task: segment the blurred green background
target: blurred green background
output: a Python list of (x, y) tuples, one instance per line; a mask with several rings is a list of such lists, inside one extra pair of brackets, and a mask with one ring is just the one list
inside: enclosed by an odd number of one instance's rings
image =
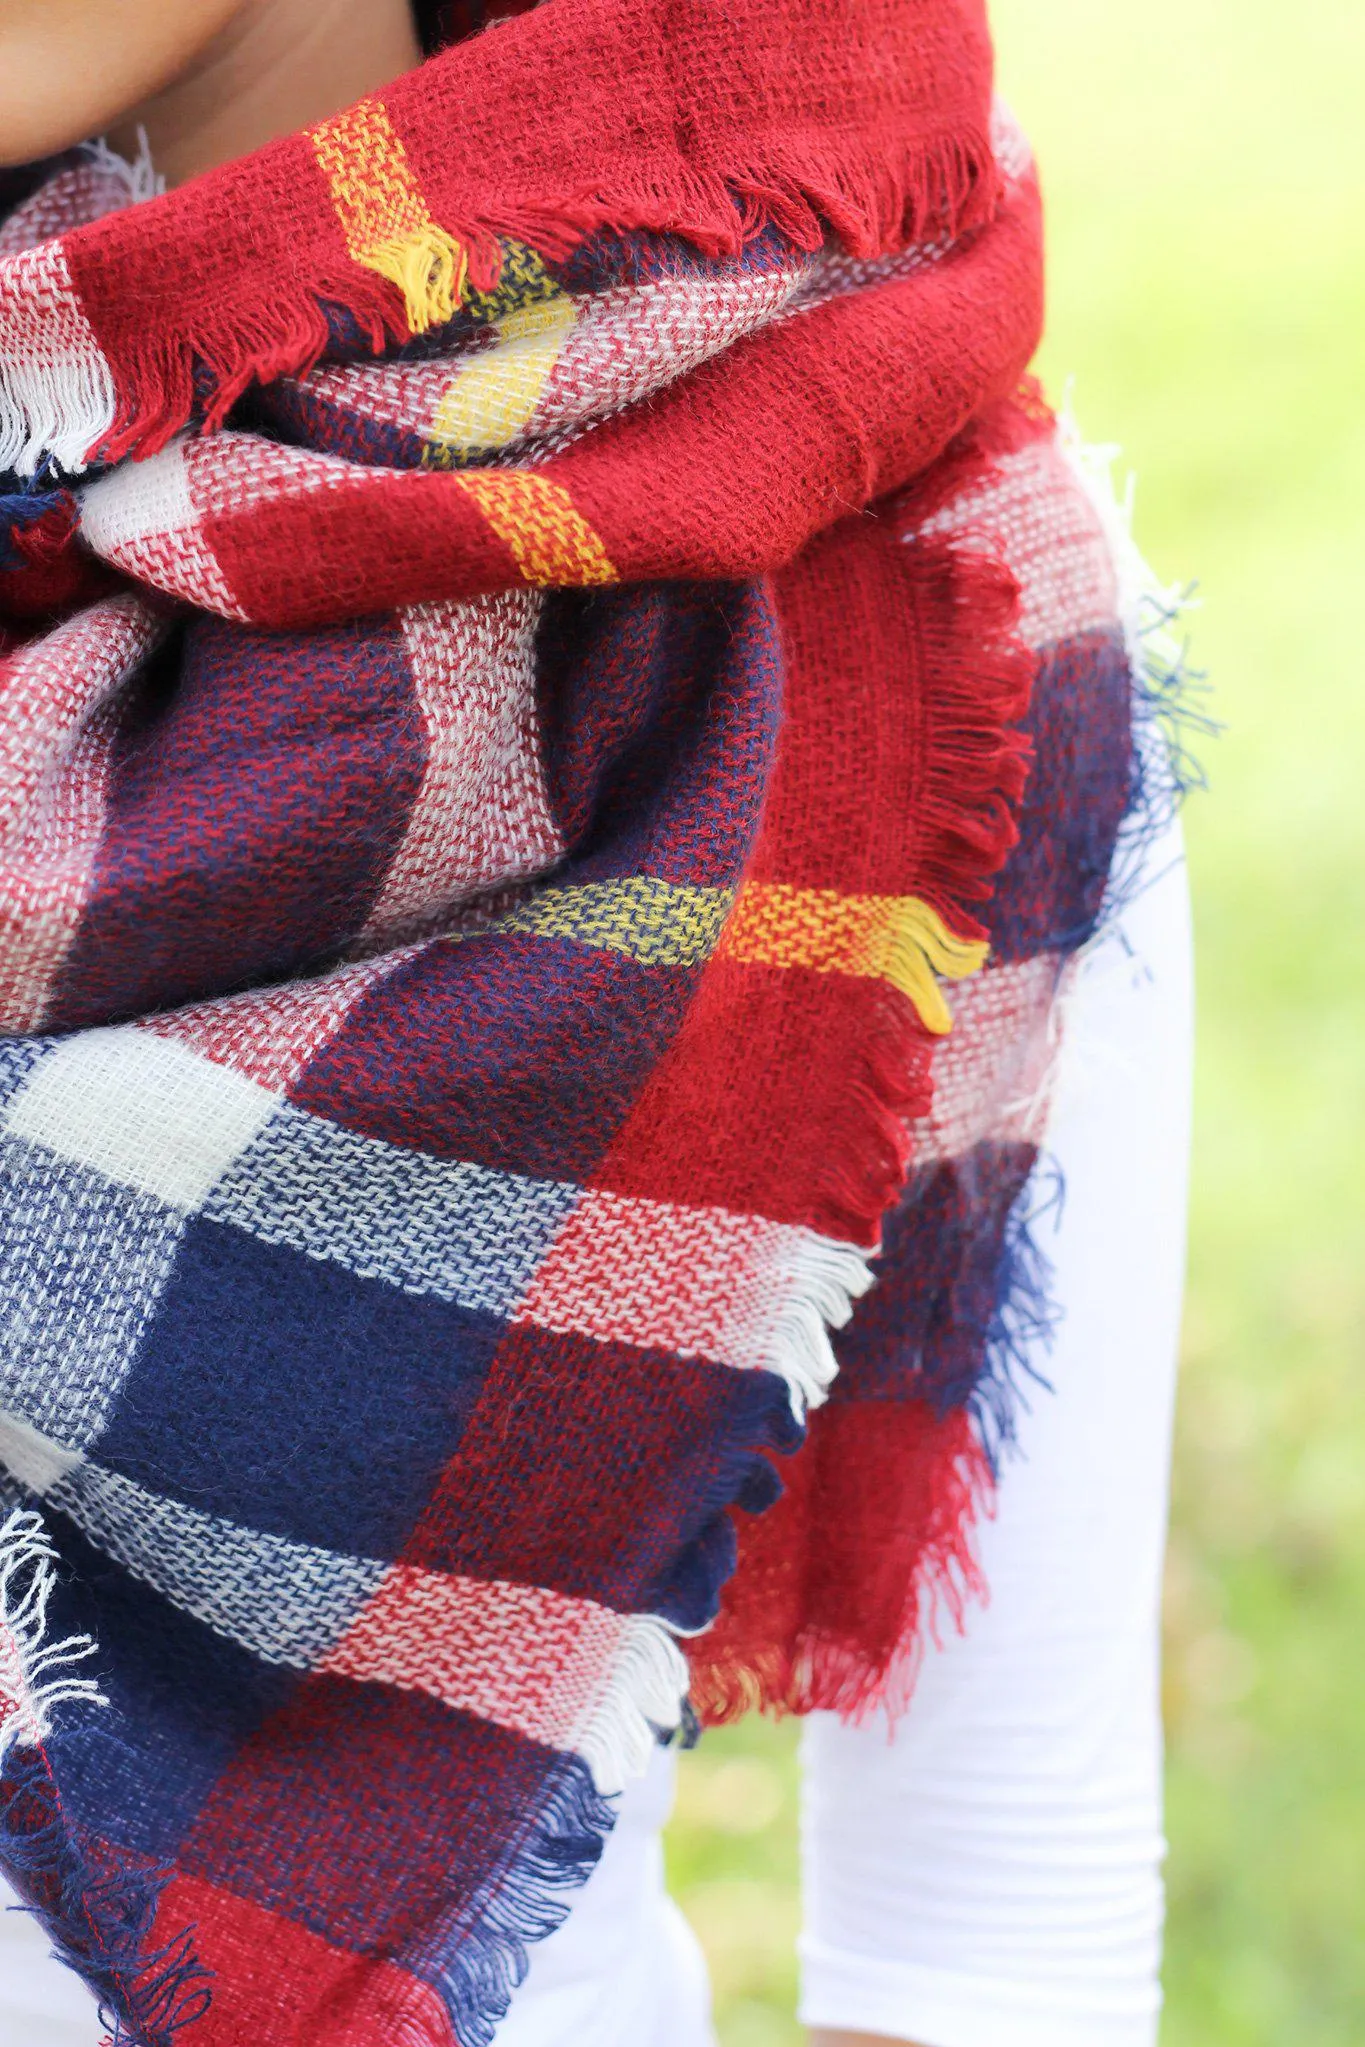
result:
[[(1365, 2040), (1365, 833), (1365, 688), (1360, 633), (1365, 563), (1365, 7), (1347, 0), (994, 0), (1001, 85), (1038, 149), (1049, 204), (1051, 317), (1041, 366), (1055, 394), (1074, 378), (1074, 407), (1089, 437), (1120, 442), (1139, 478), (1138, 535), (1163, 580), (1198, 577), (1195, 654), (1212, 675), (1225, 734), (1205, 751), (1213, 788), (1187, 809), (1199, 941), (1200, 1045), (1191, 1261), (1168, 1590), (1169, 1910), (1165, 2047), (1360, 2047)], [(761, 1724), (709, 1739), (687, 1762), (670, 1847), (672, 1881), (712, 1957), (723, 2047), (786, 2047), (795, 2040), (795, 1744), (790, 1730)]]

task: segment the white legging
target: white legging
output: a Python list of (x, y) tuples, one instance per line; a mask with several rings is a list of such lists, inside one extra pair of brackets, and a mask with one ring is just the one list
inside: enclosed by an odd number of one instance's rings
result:
[[(1033, 1394), (983, 1547), (992, 1602), (929, 1654), (912, 1709), (891, 1741), (879, 1724), (854, 1730), (817, 1715), (804, 1737), (804, 2018), (938, 2047), (1153, 2047), (1162, 1907), (1157, 1623), (1174, 1366), (1182, 1280), (1191, 1039), (1188, 907), (1175, 833), (1152, 856), (1158, 878), (1083, 964), (1071, 1007), (1048, 1145), (1064, 1176), (1065, 1202), (1050, 1251), (1063, 1315), (1053, 1350), (1039, 1363), (1053, 1390)], [(498, 2036), (498, 2047), (706, 2047), (711, 2038), (706, 1977), (695, 1942), (664, 1891), (660, 1830), (671, 1799), (673, 1760), (661, 1754), (648, 1779), (628, 1792), (604, 1858), (561, 1931), (540, 1945)], [(97, 2047), (101, 2032), (81, 1985), (50, 1961), (28, 1919), (0, 1914), (0, 2047)]]

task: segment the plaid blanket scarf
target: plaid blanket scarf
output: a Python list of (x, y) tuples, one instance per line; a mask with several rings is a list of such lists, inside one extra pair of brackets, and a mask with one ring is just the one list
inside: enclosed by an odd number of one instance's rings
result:
[(1020, 1339), (1045, 1311), (1020, 1199), (1035, 1164), (1065, 970), (1101, 914), (1143, 813), (1132, 634), (1104, 521), (1024, 370), (1039, 328), (1039, 201), (1027, 149), (990, 103), (990, 55), (976, 0), (557, 0), (446, 49), (381, 96), (170, 194), (96, 146), (8, 180), (0, 199), (0, 1574), (0, 1862), (124, 2038), (145, 2047), (485, 2047), (519, 1977), (601, 1851), (617, 1791), (661, 1737), (744, 1709), (902, 1702), (927, 1607), (973, 1589), (970, 1518), (988, 1495)]

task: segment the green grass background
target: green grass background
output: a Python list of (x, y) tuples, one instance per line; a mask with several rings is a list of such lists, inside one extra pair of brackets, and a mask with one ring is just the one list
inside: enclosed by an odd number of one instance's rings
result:
[[(1365, 716), (1365, 114), (1365, 8), (1349, 0), (995, 0), (1001, 83), (1037, 146), (1049, 202), (1051, 317), (1041, 367), (1055, 393), (1073, 378), (1075, 410), (1091, 438), (1119, 441), (1139, 477), (1138, 536), (1163, 579), (1198, 577), (1202, 606), (1193, 631), (1227, 731), (1206, 754), (1213, 787), (1187, 810), (1199, 942), (1200, 1044), (1191, 1260), (1167, 1606), (1169, 1910), (1165, 2047), (1360, 2047), (1365, 2040)], [(794, 1746), (791, 1730), (759, 1724), (713, 1738), (687, 1762), (669, 1849), (673, 1883), (711, 1955), (724, 2047), (785, 2047), (796, 2040)]]

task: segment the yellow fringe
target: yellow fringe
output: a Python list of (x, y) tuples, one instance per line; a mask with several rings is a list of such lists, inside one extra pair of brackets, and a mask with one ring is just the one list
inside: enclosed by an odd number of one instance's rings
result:
[(403, 294), (406, 319), (414, 336), (452, 319), (461, 304), (468, 273), (467, 251), (450, 235), (433, 224), (409, 238), (373, 245), (361, 251), (353, 251), (354, 259), (392, 281)]
[(909, 998), (928, 1031), (943, 1036), (952, 1029), (952, 1017), (937, 978), (963, 979), (979, 970), (989, 954), (987, 942), (963, 939), (952, 932), (932, 905), (916, 897), (848, 897), (829, 889), (803, 889), (783, 884), (750, 884), (743, 889), (717, 950), (750, 963), (885, 979)]
[(987, 942), (962, 939), (952, 932), (935, 910), (921, 899), (902, 898), (883, 940), (886, 976), (913, 1002), (926, 1028), (936, 1035), (945, 1035), (952, 1030), (953, 1018), (937, 979), (965, 980), (983, 967), (990, 951)]
[(460, 243), (433, 219), (412, 163), (381, 99), (371, 98), (309, 131), (314, 154), (323, 174), (352, 260), (391, 281), (402, 293), (409, 330), (417, 335), (452, 318), (461, 301), (467, 278), (467, 255)]

